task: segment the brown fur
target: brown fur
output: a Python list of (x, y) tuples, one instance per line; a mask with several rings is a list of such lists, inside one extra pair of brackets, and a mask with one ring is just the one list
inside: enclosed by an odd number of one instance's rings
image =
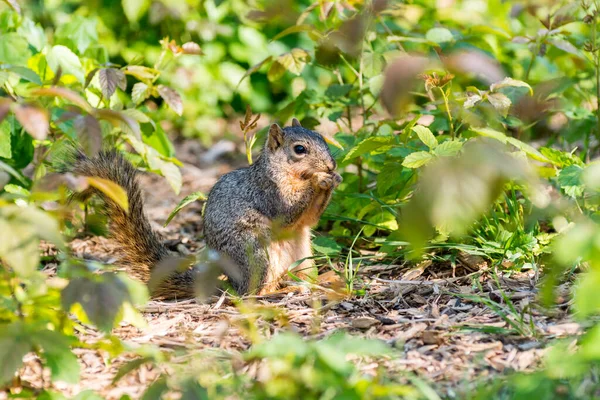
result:
[[(290, 266), (297, 261), (312, 256), (310, 228), (316, 224), (331, 198), (332, 191), (342, 179), (334, 170), (336, 165), (322, 137), (315, 132), (304, 129), (296, 119), (292, 127), (282, 129), (276, 125), (271, 126), (266, 145), (256, 163), (249, 167), (237, 170), (223, 176), (209, 193), (204, 214), (204, 229), (208, 247), (220, 253), (237, 266), (238, 271), (226, 272), (233, 287), (240, 293), (263, 293), (276, 289)], [(145, 214), (142, 194), (136, 179), (136, 170), (116, 152), (103, 152), (92, 159), (80, 153), (71, 170), (78, 174), (109, 179), (126, 189), (130, 207), (128, 213), (106, 197), (106, 213), (110, 217), (112, 234), (123, 250), (123, 263), (128, 266), (132, 276), (148, 283), (154, 267), (169, 256), (169, 252), (152, 229)], [(185, 272), (173, 274), (153, 291), (153, 296), (161, 298), (183, 298), (193, 296), (193, 282), (198, 276), (193, 268)], [(312, 260), (306, 260), (295, 269), (304, 269), (312, 266)], [(293, 149), (303, 145), (307, 152), (299, 153)]]

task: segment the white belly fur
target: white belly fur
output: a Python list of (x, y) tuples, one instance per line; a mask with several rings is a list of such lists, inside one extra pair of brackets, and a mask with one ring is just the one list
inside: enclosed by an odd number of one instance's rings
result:
[[(269, 262), (270, 266), (268, 270), (263, 291), (271, 291), (277, 288), (280, 280), (285, 275), (292, 264), (301, 259), (312, 256), (310, 231), (310, 227), (304, 225), (293, 238), (271, 242), (268, 252), (269, 254)], [(313, 260), (306, 260), (292, 270), (296, 271), (306, 269), (311, 266)]]

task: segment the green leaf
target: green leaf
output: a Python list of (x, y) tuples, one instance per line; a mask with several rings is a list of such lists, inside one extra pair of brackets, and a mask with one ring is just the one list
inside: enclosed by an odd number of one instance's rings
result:
[(377, 191), (380, 196), (384, 196), (390, 188), (395, 185), (403, 182), (402, 176), (404, 171), (406, 171), (401, 165), (400, 163), (394, 162), (390, 162), (385, 164), (379, 174), (377, 174)]
[(493, 92), (497, 91), (499, 89), (507, 87), (523, 87), (528, 88), (531, 95), (533, 95), (533, 90), (530, 85), (525, 82), (508, 77), (506, 77), (501, 81), (490, 86), (490, 90)]
[[(72, 400), (103, 400), (106, 399), (95, 392), (91, 390), (86, 390), (79, 393), (74, 397), (73, 396)], [(122, 396), (121, 398), (123, 400), (124, 400)]]
[(341, 252), (342, 248), (333, 238), (325, 236), (318, 236), (313, 239), (312, 244), (313, 249), (319, 253), (326, 255), (336, 255)]
[(280, 78), (286, 70), (299, 76), (306, 64), (310, 59), (310, 54), (305, 50), (296, 48), (287, 53), (283, 54), (275, 59), (268, 73), (269, 80), (273, 81)]
[(0, 325), (0, 360), (3, 360), (0, 363), (0, 386), (4, 386), (12, 380), (17, 369), (21, 367), (22, 363), (23, 357), (32, 350), (32, 345), (28, 334), (25, 330), (23, 323), (16, 322), (8, 325), (4, 324)]
[(346, 96), (349, 94), (353, 87), (353, 85), (349, 84), (339, 85), (341, 84), (334, 84), (329, 86), (325, 92), (325, 96), (335, 99)]
[(11, 130), (9, 122), (5, 120), (0, 123), (0, 157), (9, 159), (12, 157), (11, 146)]
[(46, 361), (46, 365), (50, 368), (53, 380), (60, 381), (73, 384), (79, 382), (80, 367), (77, 358), (70, 349), (71, 341), (64, 335), (54, 331), (47, 330), (43, 330), (34, 333), (32, 336), (32, 341), (43, 349), (43, 357)]
[(273, 37), (270, 41), (275, 41), (290, 34), (304, 32), (317, 32), (314, 26), (309, 24), (302, 24), (300, 25), (294, 25), (286, 29)]
[(393, 145), (396, 141), (396, 138), (393, 136), (374, 136), (363, 140), (349, 151), (346, 155), (343, 161), (345, 162), (357, 157), (361, 156), (372, 151), (376, 150)]
[(66, 23), (59, 25), (56, 31), (56, 37), (63, 40), (73, 43), (75, 49), (82, 55), (92, 44), (98, 43), (97, 23), (97, 19), (88, 18), (78, 15), (74, 15), (71, 20)]
[(577, 165), (571, 165), (561, 170), (558, 176), (558, 182), (561, 187), (567, 195), (573, 198), (581, 197), (583, 195), (584, 189), (582, 180), (582, 176), (584, 169)]
[(536, 149), (532, 146), (517, 139), (506, 135), (502, 132), (489, 128), (471, 128), (471, 131), (483, 136), (493, 138), (505, 144), (510, 144), (516, 147), (524, 152), (529, 156), (534, 159), (543, 162), (554, 163), (546, 157)]
[(417, 168), (422, 166), (428, 163), (433, 159), (433, 155), (427, 152), (423, 151), (419, 151), (410, 154), (405, 158), (402, 164), (404, 167), (411, 168)]
[(9, 64), (25, 66), (31, 54), (28, 45), (27, 40), (18, 34), (16, 33), (5, 33), (0, 35), (0, 63), (4, 63)]
[(135, 22), (139, 20), (147, 11), (150, 5), (151, 1), (149, 0), (122, 0), (122, 6), (125, 14), (127, 18), (130, 22)]
[(78, 303), (82, 306), (88, 318), (101, 330), (108, 333), (113, 327), (116, 322), (116, 318), (125, 302), (131, 300), (127, 288), (127, 287), (119, 277), (113, 274), (106, 273), (92, 279), (83, 277), (72, 279), (67, 286), (62, 292), (62, 305), (65, 310), (69, 310), (73, 304)]
[(117, 382), (123, 377), (132, 371), (139, 369), (143, 365), (154, 361), (154, 358), (150, 356), (145, 356), (147, 357), (142, 357), (129, 361), (121, 366), (113, 378), (112, 383), (113, 385)]
[(156, 126), (152, 132), (149, 136), (145, 134), (142, 136), (143, 142), (147, 144), (156, 150), (162, 155), (166, 157), (175, 157), (175, 149), (173, 145), (164, 131), (160, 125), (156, 125)]
[(40, 258), (39, 249), (39, 238), (35, 226), (28, 224), (24, 224), (13, 215), (21, 210), (16, 210), (12, 207), (4, 207), (0, 213), (0, 258), (10, 266), (18, 276), (25, 277), (31, 276), (38, 266)]
[(149, 400), (162, 399), (164, 394), (169, 390), (166, 380), (165, 376), (161, 376), (148, 387), (141, 398), (141, 400)]
[(38, 74), (32, 70), (26, 67), (18, 66), (11, 66), (7, 68), (7, 70), (15, 73), (25, 80), (29, 81), (38, 85), (42, 85), (42, 82)]
[(586, 273), (579, 279), (575, 290), (574, 303), (573, 305), (576, 311), (576, 315), (579, 319), (583, 319), (593, 314), (597, 314), (600, 310), (600, 301), (598, 295), (598, 287), (600, 287), (600, 272), (592, 268), (590, 271)]
[(362, 63), (363, 73), (365, 77), (370, 78), (374, 77), (382, 73), (384, 65), (384, 60), (381, 54), (374, 52), (364, 52), (362, 59)]
[(126, 190), (120, 186), (116, 183), (110, 180), (97, 177), (86, 177), (88, 184), (93, 187), (100, 191), (109, 198), (126, 212), (128, 212), (129, 208), (128, 197)]
[(502, 93), (492, 93), (488, 94), (487, 98), (490, 103), (503, 117), (507, 117), (509, 109), (511, 105), (511, 100), (507, 96)]
[(24, 177), (17, 171), (11, 166), (0, 160), (0, 170), (7, 172), (22, 183), (23, 184), (27, 185), (28, 184)]
[(268, 56), (268, 57), (264, 59), (247, 70), (245, 74), (242, 76), (237, 85), (238, 88), (239, 86), (245, 78), (260, 70), (264, 65), (271, 61), (273, 57), (272, 56)]
[(438, 44), (443, 43), (451, 42), (455, 39), (451, 31), (445, 28), (437, 28), (433, 28), (429, 30), (426, 34), (426, 38), (428, 41), (438, 43)]
[(83, 84), (85, 80), (84, 71), (81, 62), (76, 54), (71, 51), (68, 47), (61, 45), (56, 45), (50, 50), (46, 58), (50, 69), (56, 74), (60, 68), (63, 74), (69, 74), (75, 76), (79, 82)]
[(431, 129), (421, 125), (417, 125), (411, 128), (418, 136), (421, 141), (428, 147), (433, 150), (438, 146), (437, 140), (430, 130)]
[(169, 215), (164, 225), (167, 226), (170, 222), (183, 208), (192, 203), (199, 200), (204, 202), (207, 198), (205, 194), (199, 191), (192, 193), (187, 196), (183, 199), (180, 202), (176, 207)]
[(434, 151), (435, 156), (454, 156), (458, 154), (463, 147), (463, 143), (457, 140), (447, 140), (439, 145)]
[(38, 51), (41, 51), (45, 46), (47, 42), (46, 36), (44, 31), (39, 24), (35, 24), (32, 20), (28, 18), (24, 18), (21, 23), (21, 24), (17, 30), (19, 34), (27, 39), (28, 43)]
[(173, 163), (168, 161), (160, 160), (159, 165), (159, 169), (160, 173), (164, 176), (171, 187), (175, 193), (175, 194), (179, 194), (182, 184), (182, 178), (180, 169)]
[(133, 85), (131, 97), (133, 102), (137, 105), (138, 105), (148, 98), (150, 94), (150, 91), (148, 85), (142, 82), (137, 82), (137, 83)]

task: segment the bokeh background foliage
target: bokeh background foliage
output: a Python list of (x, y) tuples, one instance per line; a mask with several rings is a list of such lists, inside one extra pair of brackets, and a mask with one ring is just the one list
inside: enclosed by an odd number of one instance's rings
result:
[[(57, 381), (76, 382), (80, 368), (71, 348), (85, 345), (75, 335), (79, 321), (93, 324), (106, 335), (95, 345), (114, 356), (131, 349), (109, 333), (119, 321), (144, 324), (135, 307), (148, 301), (146, 287), (100, 263), (72, 259), (66, 244), (82, 225), (68, 218), (67, 194), (93, 186), (127, 207), (122, 189), (102, 180), (57, 174), (73, 141), (91, 155), (104, 146), (117, 147), (141, 168), (164, 176), (177, 194), (183, 185), (173, 143), (183, 137), (199, 139), (206, 148), (223, 138), (246, 144), (248, 156), (260, 146), (266, 120), (286, 123), (295, 115), (305, 126), (322, 131), (334, 148), (344, 179), (320, 225), (313, 244), (319, 264), (335, 270), (344, 279), (346, 296), (361, 296), (356, 270), (364, 263), (422, 259), (453, 263), (462, 252), (483, 257), (497, 272), (534, 270), (543, 276), (539, 302), (551, 308), (558, 283), (573, 281), (572, 314), (589, 329), (566, 359), (558, 356), (567, 346), (559, 342), (537, 374), (513, 377), (504, 385), (488, 385), (469, 395), (508, 398), (530, 395), (582, 397), (597, 394), (598, 328), (594, 323), (600, 304), (596, 289), (600, 281), (599, 168), (595, 161), (600, 147), (598, 1), (371, 0), (263, 1), (221, 0), (25, 1), (7, 0), (0, 5), (0, 273), (0, 385), (20, 386), (14, 375), (24, 355), (34, 350)], [(437, 397), (428, 386), (384, 373), (376, 377), (361, 376), (346, 356), (394, 357), (394, 352), (378, 342), (342, 337), (310, 342), (288, 333), (266, 342), (252, 334), (257, 345), (242, 355), (215, 357), (201, 377), (189, 369), (179, 377), (163, 377), (148, 389), (148, 397), (170, 390), (197, 397), (250, 396), (254, 398), (284, 398), (294, 391), (308, 398), (364, 398)], [(59, 275), (50, 280), (41, 272), (40, 241), (58, 248)], [(273, 380), (255, 383), (234, 366), (238, 363), (260, 360), (271, 367)], [(144, 363), (169, 363), (169, 355), (151, 347), (137, 350)], [(257, 128), (240, 130), (237, 123), (249, 109), (266, 117)], [(88, 391), (78, 397), (94, 398)]]

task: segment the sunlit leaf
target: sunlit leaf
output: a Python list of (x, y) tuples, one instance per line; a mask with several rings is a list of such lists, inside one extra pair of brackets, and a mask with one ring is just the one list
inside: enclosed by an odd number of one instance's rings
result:
[(410, 154), (403, 160), (402, 165), (408, 168), (418, 168), (430, 162), (433, 158), (433, 154), (423, 151), (419, 151)]
[(0, 62), (8, 64), (25, 66), (31, 54), (28, 45), (27, 40), (18, 34), (16, 33), (3, 33), (0, 42)]
[(499, 89), (507, 87), (523, 87), (528, 88), (531, 95), (533, 95), (533, 90), (530, 85), (525, 82), (508, 77), (507, 77), (502, 80), (502, 81), (495, 83), (490, 86), (490, 90), (493, 92), (497, 91)]
[(49, 66), (54, 73), (58, 73), (59, 67), (63, 74), (70, 74), (76, 77), (81, 83), (85, 82), (84, 70), (79, 57), (67, 47), (62, 45), (56, 45), (51, 48), (46, 57)]
[(510, 99), (502, 93), (492, 93), (488, 94), (487, 99), (492, 105), (503, 117), (507, 116), (511, 103)]
[(361, 156), (372, 151), (388, 147), (396, 143), (395, 137), (391, 136), (373, 136), (375, 137), (370, 137), (360, 142), (347, 153), (343, 161), (345, 162), (357, 157)]
[[(299, 48), (295, 48), (288, 53), (286, 53), (276, 58), (268, 74), (270, 80), (277, 80), (286, 70), (296, 75), (300, 74), (309, 60), (310, 62), (310, 56), (307, 51)], [(271, 72), (275, 69), (278, 72)]]
[(142, 81), (147, 81), (152, 82), (159, 76), (160, 72), (155, 69), (143, 66), (135, 65), (131, 65), (124, 68), (124, 73), (133, 76), (138, 79)]
[(150, 92), (149, 88), (147, 84), (142, 82), (137, 82), (137, 83), (133, 85), (131, 97), (132, 97), (132, 101), (137, 105), (138, 105), (148, 98), (150, 94)]
[(418, 136), (421, 141), (428, 147), (433, 150), (438, 146), (437, 140), (429, 128), (421, 125), (417, 125), (411, 128)]
[(205, 194), (199, 191), (192, 193), (181, 200), (174, 210), (170, 213), (164, 225), (164, 226), (168, 225), (171, 220), (178, 214), (181, 209), (194, 202), (199, 200), (204, 202), (207, 198)]
[(445, 28), (441, 28), (433, 28), (429, 30), (426, 34), (426, 39), (431, 42), (437, 43), (439, 44), (448, 42), (452, 42), (454, 39), (452, 32)]
[(150, 6), (151, 2), (150, 0), (122, 0), (122, 6), (124, 11), (127, 18), (130, 22), (135, 22), (139, 20), (147, 11)]
[(128, 196), (126, 190), (120, 186), (116, 183), (107, 179), (96, 177), (85, 177), (89, 185), (99, 190), (114, 202), (125, 211), (128, 212), (129, 208)]
[(436, 147), (434, 151), (435, 155), (444, 157), (445, 156), (454, 156), (458, 154), (463, 147), (463, 143), (457, 140), (447, 140)]

